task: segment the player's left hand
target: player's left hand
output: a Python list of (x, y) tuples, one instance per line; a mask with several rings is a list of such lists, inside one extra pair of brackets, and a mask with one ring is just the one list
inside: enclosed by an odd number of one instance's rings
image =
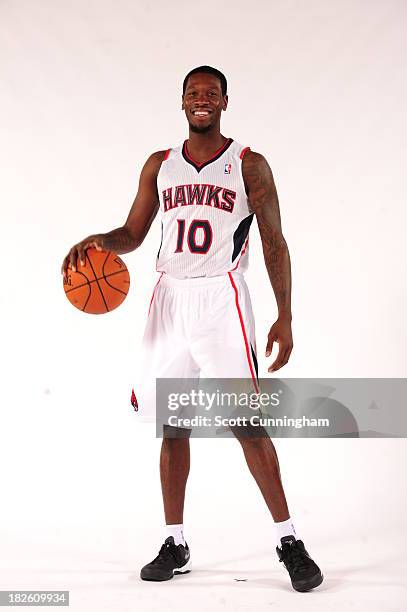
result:
[(293, 346), (293, 342), (291, 324), (291, 317), (280, 316), (272, 326), (269, 332), (265, 356), (268, 357), (271, 355), (274, 342), (277, 342), (279, 346), (279, 351), (276, 359), (268, 369), (270, 373), (280, 369), (282, 367), (288, 362)]

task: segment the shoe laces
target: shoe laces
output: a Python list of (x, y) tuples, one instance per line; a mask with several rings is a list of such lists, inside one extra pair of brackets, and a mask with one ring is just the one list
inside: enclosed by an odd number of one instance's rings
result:
[(282, 557), (280, 560), (287, 564), (290, 568), (297, 572), (305, 571), (310, 565), (310, 560), (303, 549), (296, 541), (291, 544), (285, 543), (282, 546)]
[(159, 564), (164, 562), (171, 558), (178, 562), (178, 558), (176, 546), (170, 542), (165, 542), (161, 547), (158, 555), (152, 562), (152, 564)]

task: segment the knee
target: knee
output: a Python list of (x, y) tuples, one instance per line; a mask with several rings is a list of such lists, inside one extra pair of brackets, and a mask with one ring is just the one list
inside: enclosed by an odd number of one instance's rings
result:
[(163, 425), (163, 442), (166, 440), (180, 440), (178, 441), (184, 440), (188, 441), (192, 430), (190, 429), (174, 427), (175, 426)]
[(238, 439), (244, 451), (263, 453), (269, 450), (270, 443), (269, 439), (261, 438), (250, 438), (244, 437)]
[(247, 425), (242, 427), (231, 427), (231, 429), (237, 439), (244, 449), (256, 449), (260, 451), (269, 447), (270, 445), (270, 440), (269, 436), (264, 428)]
[(189, 436), (187, 437), (184, 432), (180, 438), (181, 434), (174, 431), (167, 431), (163, 437), (161, 448), (161, 459), (166, 459), (170, 461), (179, 461), (181, 457), (183, 457), (189, 454)]

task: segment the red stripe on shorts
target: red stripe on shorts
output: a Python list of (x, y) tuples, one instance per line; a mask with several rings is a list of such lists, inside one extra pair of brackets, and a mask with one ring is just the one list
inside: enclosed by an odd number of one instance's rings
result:
[(150, 302), (148, 313), (148, 315), (150, 314), (151, 306), (155, 295), (156, 289), (161, 280), (164, 273), (165, 272), (162, 272), (155, 286), (154, 287), (152, 295)]
[(249, 345), (245, 328), (242, 314), (239, 303), (238, 296), (238, 291), (236, 285), (230, 272), (228, 272), (229, 278), (235, 293), (235, 301), (242, 330), (245, 346), (247, 358), (249, 365), (250, 370), (253, 383), (256, 393), (259, 393), (259, 389), (251, 360), (250, 355)]

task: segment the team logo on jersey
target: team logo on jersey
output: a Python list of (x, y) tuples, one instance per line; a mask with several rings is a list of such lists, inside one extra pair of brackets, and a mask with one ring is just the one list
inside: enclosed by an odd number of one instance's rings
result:
[(231, 171), (232, 167), (231, 163), (225, 163), (224, 169), (224, 173), (227, 174), (231, 174)]
[(179, 185), (165, 189), (162, 193), (162, 197), (164, 212), (171, 210), (180, 206), (199, 205), (211, 206), (232, 213), (237, 195), (235, 191), (219, 186), (208, 184), (188, 184), (186, 185)]

